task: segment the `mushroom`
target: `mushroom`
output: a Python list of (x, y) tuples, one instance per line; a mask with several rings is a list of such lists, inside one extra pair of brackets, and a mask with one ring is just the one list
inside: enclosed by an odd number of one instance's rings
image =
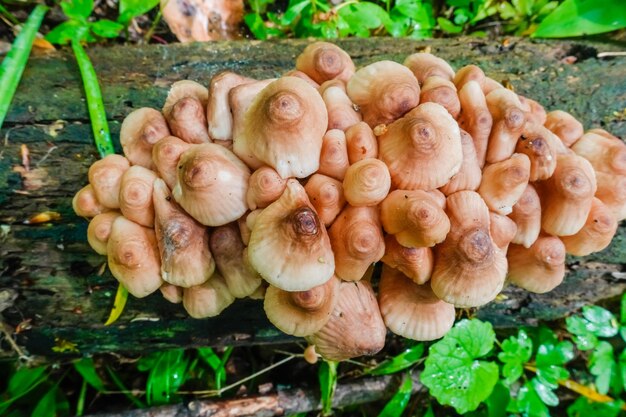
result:
[(131, 165), (139, 165), (149, 169), (154, 170), (154, 165), (152, 159), (152, 149), (155, 143), (170, 134), (168, 126), (164, 117), (159, 111), (151, 108), (141, 108), (133, 111), (123, 120), (120, 130), (120, 141), (125, 155)]
[(626, 175), (614, 175), (602, 172), (596, 172), (597, 188), (595, 195), (600, 200), (610, 209), (617, 221), (620, 221), (626, 219)]
[(112, 228), (113, 223), (121, 214), (117, 211), (109, 211), (96, 215), (89, 224), (87, 231), (87, 235), (88, 243), (95, 252), (101, 255), (107, 255), (107, 244)]
[(379, 300), (380, 308), (385, 324), (393, 333), (409, 339), (424, 341), (434, 340), (443, 337), (453, 326), (455, 319), (455, 309), (453, 305), (439, 299), (433, 292), (429, 283), (419, 285), (412, 281), (401, 272), (387, 266), (383, 266), (379, 287)]
[(107, 244), (108, 266), (113, 276), (127, 289), (129, 293), (138, 298), (142, 298), (158, 290), (163, 283), (160, 272), (160, 262), (155, 235), (153, 230), (139, 225), (119, 215), (113, 223)]
[(291, 70), (283, 74), (283, 76), (290, 76), (299, 78), (305, 81), (312, 87), (316, 89), (320, 89), (320, 84), (315, 81), (305, 73), (301, 71), (297, 70)]
[(208, 98), (208, 89), (195, 81), (187, 80), (182, 80), (172, 84), (166, 100), (162, 110), (164, 116), (168, 123), (173, 135), (187, 142), (195, 144), (207, 143), (211, 142), (208, 132), (206, 113)]
[(240, 236), (239, 230), (235, 222), (230, 224), (218, 227), (212, 231), (210, 239), (210, 248), (217, 264), (217, 268), (224, 279), (229, 290), (232, 295), (237, 298), (243, 298), (252, 294), (261, 286), (262, 280), (258, 273), (251, 267), (245, 252), (246, 248)]
[(565, 146), (570, 147), (584, 134), (583, 126), (574, 116), (564, 111), (556, 110), (548, 113), (546, 118), (545, 127), (554, 133), (562, 141)]
[(433, 195), (421, 190), (408, 191), (402, 190), (395, 190), (390, 193), (381, 204), (381, 219), (384, 230), (388, 233), (393, 234), (399, 243), (406, 247), (431, 247), (444, 240), (450, 229), (450, 223), (439, 201)]
[(557, 236), (566, 236), (575, 234), (582, 228), (585, 223), (589, 213), (597, 187), (595, 174), (591, 165), (587, 160), (574, 154), (558, 156), (556, 169), (552, 177), (540, 184), (540, 194), (542, 206), (542, 228), (546, 233)]
[(206, 114), (206, 118), (208, 122), (208, 132), (210, 137), (219, 144), (227, 145), (232, 141), (233, 119), (229, 99), (229, 94), (232, 89), (237, 86), (253, 82), (256, 80), (228, 71), (224, 71), (212, 77), (209, 85), (208, 96), (208, 104)]
[(321, 174), (315, 174), (309, 178), (304, 188), (312, 204), (320, 219), (325, 226), (330, 226), (343, 208), (346, 202), (344, 195), (342, 183), (335, 179)]
[(378, 157), (378, 142), (372, 130), (366, 122), (359, 122), (346, 130), (345, 135), (349, 164), (353, 164), (363, 159)]
[(359, 69), (347, 83), (347, 93), (350, 98), (360, 109), (364, 120), (372, 128), (381, 124), (388, 124), (401, 117), (419, 104), (420, 88), (417, 80), (411, 71), (406, 67), (393, 61), (379, 61)]
[(156, 169), (160, 176), (166, 183), (171, 190), (176, 184), (178, 162), (182, 153), (189, 149), (192, 145), (174, 136), (167, 136), (156, 143), (152, 149), (152, 157)]
[(246, 154), (246, 150), (256, 159), (272, 167), (285, 179), (291, 177), (304, 178), (318, 170), (323, 137), (326, 130), (328, 119), (324, 102), (318, 93), (304, 81), (295, 77), (283, 77), (271, 83), (257, 95), (246, 112), (241, 132), (233, 138), (233, 150), (237, 155)]
[(448, 196), (446, 211), (450, 219), (451, 227), (445, 241), (435, 248), (435, 264), (431, 279), (432, 290), (439, 298), (458, 307), (476, 307), (492, 301), (503, 287), (507, 269), (506, 255), (495, 244), (490, 235), (490, 223), (488, 207), (478, 193), (470, 191), (460, 191)]
[(322, 146), (320, 156), (318, 173), (326, 175), (341, 181), (343, 181), (346, 172), (350, 164), (348, 158), (345, 133), (337, 128), (326, 132), (323, 138)]
[(528, 248), (514, 244), (510, 245), (507, 255), (509, 269), (507, 279), (514, 284), (531, 292), (536, 293), (545, 293), (552, 290), (562, 282), (565, 272), (565, 247), (563, 243), (558, 237), (547, 236), (541, 236)]
[(178, 286), (166, 283), (163, 283), (159, 289), (163, 297), (168, 301), (175, 304), (181, 303), (183, 299), (183, 288)]
[(543, 106), (536, 101), (532, 99), (525, 97), (521, 95), (517, 95), (523, 108), (526, 112), (526, 117), (528, 121), (532, 123), (537, 125), (542, 126), (546, 123), (547, 118), (547, 114)]
[(353, 207), (348, 205), (339, 215), (328, 231), (329, 236), (335, 260), (335, 274), (342, 279), (348, 281), (358, 281), (363, 277), (368, 267), (382, 258), (385, 251), (385, 246), (378, 211), (375, 207)]
[(258, 208), (264, 208), (279, 198), (282, 194), (286, 186), (286, 181), (272, 168), (267, 166), (263, 166), (253, 172), (249, 179), (249, 184), (246, 196), (247, 205), (250, 210), (254, 210)]
[(502, 161), (508, 158), (514, 153), (517, 141), (523, 131), (526, 121), (526, 114), (518, 97), (515, 93), (507, 89), (497, 89), (486, 95), (486, 102), (489, 110), (493, 118), (493, 126), (489, 138), (486, 159), (487, 163), (494, 163)]
[(557, 137), (547, 129), (540, 125), (527, 123), (517, 143), (515, 151), (519, 153), (524, 154), (530, 159), (530, 174), (529, 181), (535, 181), (544, 180), (552, 176), (556, 168), (557, 158), (558, 150), (562, 145)]
[(487, 166), (484, 170), (481, 183), (478, 192), (488, 206), (490, 210), (502, 215), (508, 215), (521, 196), (528, 185), (531, 165), (528, 157), (524, 154), (513, 154), (510, 158)]
[(361, 121), (361, 115), (355, 109), (349, 97), (347, 96), (344, 83), (336, 80), (332, 80), (324, 83), (320, 88), (320, 93), (326, 106), (328, 115), (328, 130), (337, 129), (344, 131)]
[(429, 76), (423, 83), (421, 87), (420, 103), (431, 102), (437, 103), (443, 106), (450, 114), (453, 118), (457, 118), (461, 110), (459, 98), (457, 94), (457, 90), (454, 84), (450, 80), (442, 78), (438, 76)]
[(478, 161), (473, 140), (469, 134), (463, 130), (460, 130), (463, 157), (461, 166), (458, 172), (452, 177), (448, 183), (441, 187), (441, 190), (446, 196), (462, 190), (469, 190), (473, 191), (477, 190), (480, 185), (482, 177), (481, 168)]
[(369, 282), (363, 280), (358, 282), (341, 282), (336, 305), (327, 324), (317, 332), (307, 338), (308, 342), (314, 345), (316, 350), (325, 360), (340, 361), (364, 355), (372, 355), (380, 351), (384, 346), (386, 334), (386, 329), (373, 291)]
[(535, 242), (539, 235), (541, 230), (541, 203), (535, 187), (529, 183), (521, 196), (513, 207), (509, 217), (516, 223), (517, 227), (515, 235), (512, 242), (528, 248)]
[(616, 137), (608, 137), (591, 131), (584, 134), (571, 148), (576, 154), (582, 156), (590, 162), (596, 172), (602, 172), (614, 175), (619, 175), (626, 176), (626, 144)]
[(476, 154), (479, 165), (482, 168), (485, 164), (489, 138), (493, 124), (493, 118), (487, 106), (486, 99), (479, 85), (476, 81), (470, 81), (461, 87), (457, 86), (459, 89), (459, 98), (461, 106), (461, 112), (458, 117), (458, 123), (460, 128), (466, 131), (472, 137), (476, 150)]
[(93, 187), (89, 184), (88, 184), (77, 192), (73, 198), (72, 203), (73, 210), (78, 216), (90, 218), (90, 217), (94, 217), (109, 210), (97, 200)]
[(172, 191), (173, 197), (189, 214), (201, 223), (208, 226), (218, 226), (233, 222), (247, 211), (246, 196), (250, 172), (246, 165), (227, 149), (217, 144), (208, 143), (200, 145), (195, 145), (181, 155), (178, 168), (177, 184)]
[(443, 107), (435, 103), (424, 103), (419, 106), (400, 119), (388, 126), (387, 132), (378, 138), (380, 159), (388, 166), (391, 175), (392, 183), (395, 188), (412, 190), (416, 189), (429, 190), (443, 186), (460, 170), (463, 159), (460, 130), (455, 121)]
[[(482, 92), (485, 83), (486, 77), (484, 73), (481, 68), (475, 65), (471, 64), (463, 67), (456, 71), (454, 75), (453, 81), (456, 87), (460, 90), (467, 84), (471, 82), (475, 82), (479, 86)], [(485, 95), (488, 93), (484, 93)]]
[(333, 274), (335, 266), (334, 257), (326, 230), (312, 206), (303, 187), (294, 178), (287, 181), (287, 187), (280, 198), (266, 208), (257, 216), (253, 226), (248, 249), (248, 256), (251, 266), (266, 280), (272, 285), (287, 291), (305, 291), (326, 282)]
[(349, 167), (346, 172), (343, 182), (344, 195), (347, 202), (354, 206), (374, 206), (379, 204), (388, 195), (391, 185), (391, 179), (389, 171), (385, 163), (378, 159), (372, 158), (368, 158), (357, 162)]
[(430, 279), (434, 262), (433, 252), (431, 248), (411, 248), (405, 247), (399, 244), (393, 235), (387, 235), (385, 238), (385, 251), (384, 255), (381, 259), (382, 262), (390, 267), (400, 271), (414, 282), (420, 285), (425, 283)]
[(216, 271), (209, 280), (201, 284), (183, 289), (183, 306), (190, 316), (197, 319), (217, 316), (226, 308), (234, 302), (234, 297), (229, 291), (223, 277)]
[(588, 217), (585, 224), (579, 232), (570, 236), (563, 236), (561, 239), (565, 246), (567, 253), (577, 256), (585, 256), (605, 249), (610, 243), (617, 230), (618, 223), (610, 209), (598, 198), (594, 198), (592, 204)]
[(127, 219), (146, 227), (154, 227), (153, 183), (158, 178), (156, 173), (142, 166), (133, 166), (126, 170), (121, 179), (119, 199), (120, 211)]
[(186, 288), (204, 283), (211, 277), (215, 269), (215, 263), (209, 249), (209, 236), (208, 229), (188, 215), (171, 197), (170, 192), (163, 180), (155, 179), (153, 197), (155, 216), (154, 226), (161, 260), (161, 275), (164, 281), (170, 284)]
[(289, 292), (270, 285), (267, 289), (264, 300), (264, 310), (270, 322), (284, 333), (299, 337), (309, 336), (318, 331), (327, 323), (336, 304), (339, 290), (340, 280), (334, 277), (325, 283), (305, 291)]
[(89, 168), (88, 175), (90, 184), (98, 202), (105, 207), (112, 209), (117, 209), (120, 207), (119, 202), (119, 197), (122, 174), (130, 167), (129, 161), (121, 155), (111, 154), (96, 162)]
[(320, 84), (327, 80), (336, 79), (346, 82), (351, 79), (355, 71), (355, 67), (350, 56), (339, 47), (331, 43), (318, 41), (308, 45), (300, 55), (296, 59), (296, 69), (302, 71), (310, 77), (316, 82)]
[(517, 226), (515, 222), (507, 216), (498, 214), (493, 212), (489, 212), (490, 220), (490, 233), (493, 241), (502, 252), (506, 253), (509, 245), (516, 235), (517, 231)]
[(450, 82), (454, 77), (455, 73), (452, 67), (443, 59), (429, 53), (415, 53), (410, 55), (405, 59), (403, 64), (410, 69), (422, 87), (428, 78), (433, 77), (438, 77)]

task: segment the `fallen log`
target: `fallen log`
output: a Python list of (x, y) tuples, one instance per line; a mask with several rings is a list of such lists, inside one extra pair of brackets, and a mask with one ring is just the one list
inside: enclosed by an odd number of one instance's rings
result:
[[(72, 213), (71, 196), (87, 182), (87, 168), (97, 159), (79, 74), (72, 56), (64, 51), (31, 58), (0, 136), (0, 299), (5, 323), (16, 331), (16, 343), (29, 353), (44, 356), (88, 354), (99, 352), (134, 352), (179, 347), (274, 343), (295, 340), (275, 329), (264, 316), (261, 301), (239, 300), (216, 319), (196, 320), (187, 317), (181, 306), (166, 303), (158, 293), (142, 300), (130, 299), (120, 320), (112, 326), (103, 327), (112, 305), (117, 284), (104, 267), (105, 258), (94, 253), (86, 243), (87, 222)], [(626, 58), (596, 59), (597, 52), (616, 50), (614, 45), (590, 42), (513, 40), (502, 42), (460, 38), (428, 41), (377, 39), (339, 41), (359, 65), (383, 59), (401, 60), (407, 55), (427, 47), (457, 67), (470, 63), (480, 65), (490, 77), (511, 83), (518, 92), (540, 101), (547, 109), (564, 109), (580, 119), (586, 128), (603, 127), (619, 137), (626, 137)], [(90, 48), (89, 52), (100, 81), (112, 132), (119, 152), (118, 136), (120, 124), (126, 114), (139, 107), (161, 107), (171, 82), (188, 78), (207, 84), (211, 77), (226, 68), (254, 78), (275, 77), (292, 68), (295, 56), (308, 44), (304, 39), (272, 42), (232, 42), (138, 47)], [(476, 316), (502, 328), (562, 318), (582, 305), (614, 299), (625, 290), (626, 228), (622, 224), (609, 249), (584, 258), (569, 258), (566, 281), (550, 294), (536, 295), (509, 286), (497, 300), (477, 310)], [(32, 215), (46, 211), (59, 212), (60, 218), (43, 224), (23, 224)], [(23, 146), (29, 150), (30, 164), (22, 160)]]

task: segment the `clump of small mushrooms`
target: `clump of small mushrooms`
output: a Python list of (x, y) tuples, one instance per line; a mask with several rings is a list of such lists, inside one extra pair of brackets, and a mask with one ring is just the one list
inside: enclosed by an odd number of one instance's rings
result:
[[(125, 156), (109, 155), (89, 168), (89, 184), (76, 194), (73, 207), (78, 215), (92, 219), (88, 229), (88, 242), (100, 254), (107, 255), (111, 274), (137, 298), (159, 290), (168, 301), (181, 304), (193, 318), (217, 316), (237, 298), (263, 298), (267, 318), (284, 333), (306, 338), (320, 355), (333, 361), (377, 352), (384, 346), (386, 330), (416, 340), (440, 339), (453, 325), (456, 307), (478, 307), (493, 300), (507, 282), (537, 293), (549, 292), (564, 280), (566, 253), (582, 256), (604, 249), (611, 241), (620, 220), (626, 218), (626, 144), (600, 128), (587, 131), (572, 115), (558, 110), (547, 113), (539, 103), (516, 94), (471, 65), (455, 70), (445, 61), (429, 53), (414, 53), (401, 64), (390, 61), (374, 62), (357, 70), (349, 55), (333, 44), (318, 41), (305, 48), (292, 71), (277, 79), (256, 80), (227, 71), (217, 75), (205, 86), (189, 80), (174, 82), (162, 110), (143, 108), (133, 111), (122, 124), (120, 138)], [(370, 282), (374, 263), (384, 263), (376, 294)]]

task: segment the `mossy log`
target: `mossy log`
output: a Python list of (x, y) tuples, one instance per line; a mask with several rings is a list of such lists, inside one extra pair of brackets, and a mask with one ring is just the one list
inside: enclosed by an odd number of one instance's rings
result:
[[(117, 284), (104, 267), (105, 258), (94, 253), (86, 243), (87, 221), (72, 214), (71, 199), (74, 193), (87, 182), (87, 169), (97, 158), (79, 73), (72, 55), (64, 51), (34, 57), (30, 60), (0, 136), (0, 304), (5, 323), (19, 330), (14, 338), (28, 353), (45, 356), (101, 352), (130, 352), (199, 345), (228, 345), (269, 343), (293, 340), (277, 331), (266, 319), (260, 301), (238, 300), (219, 317), (205, 320), (190, 319), (179, 305), (168, 304), (158, 293), (144, 299), (130, 299), (121, 318), (113, 326), (103, 326), (111, 308)], [(499, 81), (508, 80), (519, 93), (536, 99), (548, 109), (564, 109), (583, 121), (586, 128), (601, 127), (626, 138), (626, 57), (596, 59), (596, 52), (616, 50), (615, 45), (586, 42), (537, 42), (513, 39), (503, 42), (459, 38), (452, 40), (419, 41), (380, 39), (340, 41), (359, 66), (381, 59), (402, 60), (406, 55), (428, 47), (458, 68), (471, 62), (480, 65), (487, 74)], [(229, 69), (254, 78), (274, 77), (294, 67), (294, 60), (308, 41), (282, 41), (278, 42), (233, 42), (139, 47), (89, 48), (89, 52), (99, 77), (113, 136), (119, 151), (118, 134), (121, 121), (131, 110), (146, 106), (160, 108), (172, 81), (189, 78), (205, 84), (218, 72)], [(609, 248), (598, 254), (569, 260), (566, 282), (549, 294), (535, 295), (509, 286), (497, 300), (478, 310), (477, 316), (503, 328), (562, 318), (582, 305), (614, 299), (625, 290), (626, 230), (623, 223)], [(29, 225), (23, 223), (32, 215), (46, 210), (60, 213), (60, 219), (48, 223)], [(21, 153), (24, 144), (30, 153), (30, 170), (24, 168)]]

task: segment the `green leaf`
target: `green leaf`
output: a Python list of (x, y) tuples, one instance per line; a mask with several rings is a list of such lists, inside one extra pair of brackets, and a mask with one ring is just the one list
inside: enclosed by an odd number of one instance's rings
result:
[(412, 391), (412, 381), (410, 373), (407, 372), (404, 376), (403, 381), (398, 390), (391, 399), (385, 406), (378, 416), (379, 417), (400, 417), (406, 408), (411, 397)]
[(396, 356), (381, 363), (374, 368), (368, 370), (364, 373), (372, 375), (385, 375), (395, 373), (405, 369), (415, 364), (422, 358), (424, 351), (424, 343), (419, 343), (407, 349), (403, 352)]
[(498, 359), (504, 363), (503, 372), (504, 380), (507, 385), (511, 384), (521, 377), (523, 373), (523, 365), (531, 359), (533, 346), (532, 341), (524, 330), (522, 328), (518, 333), (517, 337), (512, 336), (504, 341), (502, 344), (502, 352), (498, 354)]
[(522, 415), (530, 417), (550, 417), (549, 409), (536, 392), (531, 382), (527, 381), (519, 390), (516, 399), (510, 403), (510, 405), (507, 410), (508, 411), (521, 413)]
[(43, 374), (44, 374), (47, 368), (46, 365), (34, 368), (21, 368), (15, 372), (9, 381), (7, 392), (9, 393), (9, 397), (19, 397), (23, 395), (36, 385), (46, 378)]
[(462, 32), (463, 31), (463, 27), (455, 25), (455, 24), (448, 19), (442, 17), (438, 17), (437, 20), (437, 24), (438, 22), (440, 28), (445, 32), (453, 34), (457, 34)]
[(566, 37), (590, 35), (612, 31), (626, 27), (626, 3), (622, 0), (608, 0), (601, 2), (594, 0), (566, 0), (544, 19), (532, 36), (535, 37)]
[(37, 404), (32, 412), (32, 416), (43, 417), (57, 417), (56, 396), (58, 388), (55, 384), (37, 403)]
[(197, 352), (201, 359), (205, 362), (215, 371), (220, 368), (221, 364), (221, 360), (219, 356), (214, 352), (212, 348), (208, 347), (202, 348), (197, 348)]
[(185, 357), (183, 349), (175, 349), (164, 352), (160, 352), (157, 360), (154, 366), (150, 371), (146, 384), (146, 392), (147, 400), (149, 405), (160, 405), (172, 402), (174, 394), (185, 381), (187, 376), (186, 371), (189, 363), (189, 359)]
[(142, 15), (146, 13), (151, 10), (159, 4), (159, 0), (120, 0), (119, 7), (119, 11), (120, 15), (118, 21), (125, 24), (135, 17)]
[(602, 403), (591, 401), (582, 395), (572, 404), (568, 407), (567, 412), (568, 417), (616, 417), (619, 415), (623, 402), (621, 401), (617, 401), (606, 403)]
[(537, 350), (536, 359), (537, 366), (541, 367), (545, 365), (562, 365), (568, 362), (574, 358), (574, 352), (572, 343), (568, 341), (561, 341), (563, 342), (553, 343), (549, 342), (541, 344)]
[(79, 41), (85, 38), (89, 30), (87, 24), (75, 20), (71, 20), (62, 23), (50, 31), (45, 37), (46, 40), (54, 44), (66, 45), (75, 39)]
[(327, 415), (331, 414), (332, 408), (332, 403), (337, 382), (337, 367), (338, 363), (333, 361), (322, 361), (318, 368), (318, 377), (320, 386), (322, 406), (322, 414)]
[(591, 374), (595, 376), (595, 384), (598, 392), (602, 394), (607, 394), (612, 386), (617, 392), (621, 391), (622, 385), (621, 376), (618, 370), (618, 365), (615, 360), (612, 344), (602, 340), (598, 345), (591, 353), (589, 357), (589, 370)]
[(107, 19), (103, 19), (95, 22), (91, 24), (91, 28), (94, 33), (98, 36), (105, 38), (116, 38), (119, 34), (124, 28), (122, 24)]
[(622, 385), (622, 390), (626, 392), (626, 349), (620, 353), (618, 360), (618, 363)]
[(588, 321), (580, 316), (577, 315), (566, 318), (566, 324), (567, 330), (574, 336), (573, 339), (579, 349), (583, 351), (593, 349), (597, 345), (598, 341), (597, 337), (587, 328)]
[(489, 397), (498, 379), (498, 367), (495, 363), (475, 360), (486, 355), (492, 350), (495, 339), (495, 334), (490, 323), (475, 320), (463, 320), (457, 323), (444, 338), (431, 346), (425, 364), (425, 368), (421, 375), (422, 382), (429, 388), (431, 394), (442, 404), (453, 406), (458, 413), (462, 414), (477, 408), (479, 404)]
[(98, 374), (95, 368), (94, 363), (92, 358), (84, 358), (73, 363), (74, 367), (78, 373), (82, 376), (84, 380), (88, 382), (92, 387), (101, 392), (105, 390), (104, 384), (102, 380)]
[(549, 406), (555, 406), (559, 404), (559, 400), (557, 396), (554, 392), (554, 388), (550, 386), (545, 384), (538, 378), (532, 378), (531, 383), (536, 393), (543, 402), (544, 403)]
[(618, 332), (618, 324), (616, 318), (610, 311), (598, 306), (586, 306), (582, 309), (584, 318), (588, 320), (589, 324), (588, 328), (598, 337), (614, 337)]
[(488, 417), (507, 417), (506, 409), (511, 399), (510, 389), (501, 382), (498, 382), (495, 386), (491, 394), (485, 401), (487, 408), (488, 413), (487, 414)]
[(61, 1), (60, 5), (64, 13), (68, 18), (73, 19), (85, 22), (88, 16), (89, 17), (93, 10), (94, 4), (93, 0), (65, 0)]
[(626, 325), (626, 292), (622, 295), (621, 299), (620, 318), (620, 324), (625, 325)]
[[(89, 105), (90, 115), (96, 143), (101, 157), (115, 153), (108, 131), (108, 127), (100, 90), (96, 75), (90, 60), (84, 50), (80, 47), (75, 49), (76, 58), (83, 75), (83, 81), (87, 95)], [(107, 326), (113, 324), (121, 316), (128, 298), (128, 292), (122, 284), (119, 284), (116, 293), (112, 309), (108, 318), (104, 325)]]
[(310, 5), (310, 0), (304, 0), (300, 1), (293, 4), (290, 4), (289, 8), (285, 12), (281, 18), (281, 23), (287, 26), (292, 24), (295, 19), (299, 17), (302, 11), (306, 6)]
[(259, 14), (253, 13), (249, 13), (244, 16), (244, 21), (252, 33), (257, 39), (264, 40), (268, 38), (266, 28), (263, 20)]
[(387, 31), (391, 36), (395, 37), (399, 37), (406, 36), (411, 22), (411, 18), (397, 12), (394, 7), (390, 14), (390, 21), (385, 27)]
[(340, 9), (338, 14), (349, 24), (354, 33), (365, 37), (365, 32), (369, 33), (369, 29), (375, 29), (381, 26), (388, 24), (390, 20), (389, 16), (385, 10), (376, 4), (368, 2), (359, 2)]

